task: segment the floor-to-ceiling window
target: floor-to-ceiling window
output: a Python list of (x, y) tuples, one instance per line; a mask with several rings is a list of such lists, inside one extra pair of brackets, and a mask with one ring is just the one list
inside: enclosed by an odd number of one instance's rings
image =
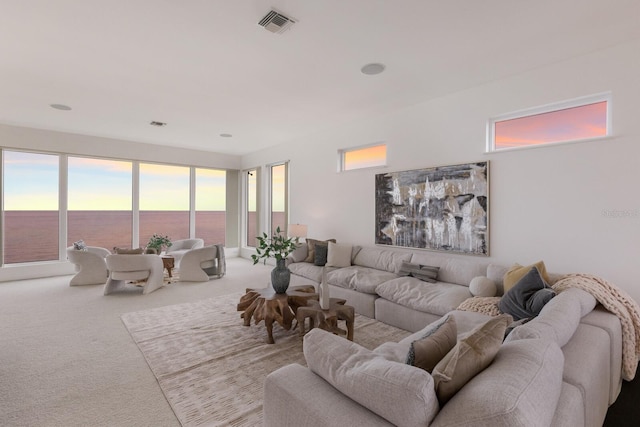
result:
[(12, 151), (4, 150), (3, 155), (3, 187), (4, 229), (2, 233), (4, 244), (4, 263), (8, 264), (41, 261), (59, 260), (59, 156), (55, 155)]
[(154, 234), (158, 234), (169, 237), (172, 241), (189, 238), (190, 187), (190, 168), (186, 167), (141, 163), (139, 173), (139, 212), (140, 224), (139, 228), (140, 246), (144, 247), (148, 242), (150, 237)]
[[(65, 260), (64, 248), (79, 240), (84, 240), (87, 245), (103, 247), (111, 250), (115, 247), (145, 246), (153, 234), (165, 235), (174, 240), (197, 237), (205, 239), (206, 244), (226, 244), (226, 212), (227, 172), (223, 170), (138, 162), (130, 160), (95, 158), (0, 149), (0, 208), (0, 265)], [(258, 221), (253, 203), (253, 218)], [(256, 193), (254, 184), (254, 201)]]
[(82, 239), (87, 245), (103, 247), (110, 250), (115, 247), (130, 247), (132, 243), (132, 162), (74, 157), (68, 157), (68, 215), (67, 245)]
[(273, 234), (279, 227), (282, 232), (286, 234), (287, 226), (287, 163), (280, 164), (271, 166), (271, 191), (270, 216), (271, 234)]
[(257, 207), (258, 203), (257, 196), (258, 196), (257, 189), (257, 169), (253, 169), (246, 172), (246, 185), (245, 189), (246, 199), (246, 246), (251, 247), (255, 247), (256, 243), (256, 238), (258, 230), (258, 218)]
[(225, 244), (226, 222), (226, 171), (219, 170), (195, 168), (195, 235), (199, 238), (204, 239), (206, 245), (215, 244)]

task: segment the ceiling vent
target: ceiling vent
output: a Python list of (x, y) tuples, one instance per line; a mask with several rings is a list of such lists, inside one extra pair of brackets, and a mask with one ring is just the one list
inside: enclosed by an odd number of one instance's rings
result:
[(259, 21), (258, 24), (263, 27), (270, 32), (280, 34), (286, 31), (291, 25), (295, 23), (294, 20), (284, 15), (273, 10), (271, 10), (268, 14)]

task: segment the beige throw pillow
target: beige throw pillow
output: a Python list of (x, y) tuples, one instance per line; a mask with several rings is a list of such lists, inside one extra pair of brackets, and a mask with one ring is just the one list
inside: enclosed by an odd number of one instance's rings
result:
[(543, 261), (538, 261), (537, 263), (526, 266), (523, 266), (517, 263), (509, 269), (503, 278), (503, 285), (504, 289), (503, 293), (505, 294), (533, 268), (534, 266), (538, 268), (539, 273), (546, 283), (550, 283), (549, 277), (545, 266)]
[(351, 265), (352, 245), (340, 245), (329, 241), (328, 246), (328, 253), (326, 266), (333, 267), (348, 267)]
[(432, 373), (437, 397), (441, 406), (451, 399), (466, 383), (483, 370), (490, 365), (501, 346), (506, 328), (513, 319), (508, 315), (501, 315), (490, 320), (472, 330), (469, 335), (459, 341), (451, 351), (437, 364)]
[(336, 239), (331, 239), (324, 241), (313, 239), (306, 239), (308, 250), (307, 256), (304, 261), (305, 262), (314, 263), (315, 261), (315, 245), (319, 243), (327, 245), (329, 241), (330, 242), (336, 243)]
[(412, 342), (407, 357), (407, 364), (421, 368), (431, 373), (434, 368), (450, 351), (456, 345), (457, 339), (457, 328), (455, 319), (452, 315), (448, 315), (445, 321), (439, 327), (420, 339)]

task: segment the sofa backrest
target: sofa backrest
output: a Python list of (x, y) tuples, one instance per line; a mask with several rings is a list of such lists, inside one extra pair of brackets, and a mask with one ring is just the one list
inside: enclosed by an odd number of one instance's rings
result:
[(521, 339), (538, 338), (544, 338), (552, 340), (562, 347), (570, 340), (579, 324), (582, 317), (592, 311), (596, 304), (595, 298), (588, 293), (580, 289), (574, 288), (570, 288), (560, 293), (549, 301), (543, 308), (538, 316), (526, 324), (517, 327), (510, 333), (505, 342)]
[(449, 256), (448, 257), (429, 253), (413, 253), (412, 257), (410, 262), (415, 264), (435, 266), (439, 268), (437, 281), (452, 283), (468, 287), (472, 279), (477, 276), (486, 276), (488, 262), (480, 261), (476, 259), (465, 259)]
[(503, 344), (491, 365), (472, 379), (447, 403), (443, 406), (431, 425), (432, 427), (457, 426), (492, 427), (497, 426), (551, 426), (561, 392), (564, 361), (563, 353), (556, 343), (542, 339), (535, 340), (524, 340)]
[(358, 252), (353, 260), (353, 264), (385, 271), (397, 274), (400, 270), (402, 263), (410, 261), (412, 254), (409, 252), (403, 252), (387, 249), (362, 247)]

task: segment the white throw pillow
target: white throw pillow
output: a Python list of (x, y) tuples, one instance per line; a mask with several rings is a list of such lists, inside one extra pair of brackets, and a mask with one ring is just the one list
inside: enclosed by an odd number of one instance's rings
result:
[(352, 245), (337, 244), (329, 241), (328, 246), (328, 250), (327, 261), (326, 266), (333, 267), (347, 267), (351, 266)]
[(422, 369), (401, 363), (390, 361), (359, 345), (323, 330), (316, 328), (305, 334), (303, 348), (305, 359), (310, 370), (321, 377), (343, 394), (395, 425), (429, 425), (439, 410), (433, 379), (429, 373)]
[(486, 277), (482, 276), (477, 276), (472, 279), (469, 286), (469, 290), (473, 296), (484, 297), (492, 297), (496, 295), (497, 291), (497, 287), (495, 283), (490, 279)]

